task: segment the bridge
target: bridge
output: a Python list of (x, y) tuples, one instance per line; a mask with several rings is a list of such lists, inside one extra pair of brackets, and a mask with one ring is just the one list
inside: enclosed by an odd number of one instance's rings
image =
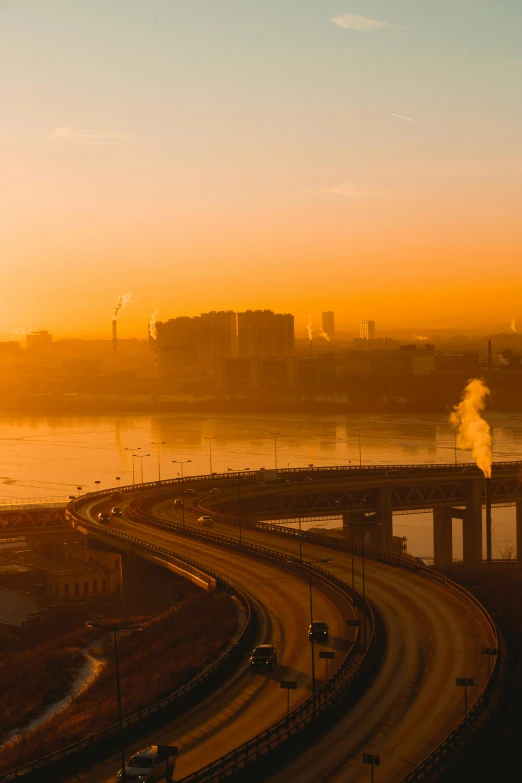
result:
[[(378, 608), (386, 641), (383, 664), (375, 678), (368, 678), (363, 692), (348, 714), (338, 717), (336, 725), (275, 778), (273, 783), (293, 779), (309, 783), (321, 778), (340, 783), (365, 780), (368, 772), (362, 763), (362, 752), (379, 752), (384, 776), (389, 783), (426, 780), (425, 772), (463, 740), (495, 684), (499, 669), (494, 661), (491, 679), (481, 648), (499, 646), (491, 618), (470, 595), (432, 570), (390, 551), (394, 513), (432, 508), (435, 522), (438, 508), (468, 515), (469, 528), (482, 527), (483, 481), (474, 466), (384, 466), (368, 468), (282, 469), (274, 482), (264, 481), (254, 472), (191, 477), (122, 488), (118, 503), (124, 510), (123, 519), (113, 519), (109, 528), (97, 524), (97, 513), (111, 509), (116, 490), (94, 493), (70, 504), (68, 511), (91, 533), (97, 525), (100, 539), (124, 535), (132, 549), (159, 547), (178, 558), (187, 558), (217, 570), (236, 583), (258, 606), (282, 657), (282, 675), (310, 672), (305, 636), (300, 641), (299, 628), (307, 625), (307, 585), (292, 582), (275, 560), (270, 567), (252, 559), (250, 548), (262, 548), (287, 561), (303, 554), (306, 559), (331, 560), (324, 570), (333, 577), (348, 580)], [(282, 708), (277, 690), (266, 679), (259, 692), (246, 682), (241, 701), (247, 698), (249, 721), (242, 720), (230, 688), (226, 685), (212, 712), (197, 727), (198, 741), (194, 744), (180, 726), (172, 728), (171, 742), (181, 745), (180, 770), (187, 782), (210, 780), (201, 764), (210, 764), (215, 778), (225, 757), (229, 764), (245, 762), (236, 745), (244, 738), (254, 754), (257, 740), (248, 738), (256, 731), (267, 732)], [(348, 530), (379, 522), (382, 549), (361, 546), (363, 541), (335, 540), (282, 527), (258, 525), (259, 519), (328, 514), (340, 513)], [(518, 504), (517, 462), (494, 466), (494, 503)], [(455, 686), (456, 677), (474, 677), (475, 689), (469, 696), (471, 710), (463, 720), (462, 695)], [(341, 650), (347, 639), (337, 609), (325, 603), (322, 611), (330, 617)], [(208, 509), (216, 516), (212, 532), (198, 527), (198, 509)], [(196, 491), (191, 497), (195, 511), (189, 508), (187, 494), (184, 513), (171, 502), (189, 488)], [(477, 562), (476, 531), (473, 551), (468, 543), (468, 562)], [(106, 769), (89, 777), (95, 783), (108, 779)], [(216, 760), (217, 749), (226, 755)]]
[[(331, 518), (333, 514), (342, 518), (344, 526), (355, 532), (355, 541), (360, 540), (363, 530), (369, 531), (373, 546), (389, 550), (393, 549), (393, 515), (431, 511), (433, 515), (434, 561), (435, 568), (444, 568), (452, 564), (452, 519), (462, 519), (464, 567), (477, 567), (483, 561), (483, 509), (486, 505), (486, 493), (491, 498), (491, 507), (516, 506), (517, 561), (522, 563), (522, 462), (494, 463), (488, 489), (482, 473), (474, 464), (458, 465), (387, 465), (358, 468), (351, 467), (313, 468), (306, 470), (287, 469), (278, 471), (278, 481), (260, 483), (256, 476), (244, 472), (221, 478), (226, 489), (218, 495), (206, 497), (200, 511), (217, 514), (232, 521), (240, 515), (245, 522), (283, 519)], [(486, 551), (491, 561), (491, 526), (486, 529)]]

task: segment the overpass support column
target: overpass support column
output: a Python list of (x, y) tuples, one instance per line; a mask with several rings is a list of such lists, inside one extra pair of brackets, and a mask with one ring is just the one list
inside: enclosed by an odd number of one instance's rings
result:
[(522, 500), (517, 500), (516, 503), (516, 556), (518, 564), (522, 564)]
[(376, 513), (376, 519), (380, 524), (381, 535), (380, 536), (382, 549), (393, 550), (393, 528), (392, 505), (392, 498), (391, 491), (387, 489), (379, 489), (377, 494)]
[(444, 507), (433, 507), (433, 514), (434, 552), (434, 567), (437, 569), (442, 569), (446, 567), (451, 566), (453, 557), (452, 548), (452, 513), (450, 508)]
[(483, 481), (479, 480), (472, 480), (467, 483), (467, 499), (466, 510), (463, 517), (463, 558), (464, 566), (474, 567), (482, 565), (482, 491)]

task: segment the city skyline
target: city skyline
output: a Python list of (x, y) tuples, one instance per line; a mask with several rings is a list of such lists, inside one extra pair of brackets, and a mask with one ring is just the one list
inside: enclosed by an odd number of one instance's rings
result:
[(214, 3), (84, 3), (50, 0), (44, 6), (36, 2), (2, 4), (3, 169), (0, 250), (2, 254), (0, 332), (42, 328), (57, 333), (104, 335), (106, 317), (119, 293), (132, 289), (138, 299), (122, 320), (121, 331), (137, 337), (141, 322), (157, 309), (188, 316), (193, 300), (204, 310), (263, 308), (295, 313), (298, 322), (325, 308), (352, 313), (354, 324), (374, 313), (380, 323), (485, 326), (520, 317), (521, 280), (517, 262), (522, 240), (516, 205), (520, 196), (521, 110), (518, 98), (522, 76), (519, 39), (520, 5), (511, 0), (499, 9), (487, 0), (468, 6), (443, 0), (433, 9), (398, 0), (392, 8), (382, 0), (361, 4), (290, 0), (283, 4), (270, 0), (259, 9), (229, 0), (219, 10)]

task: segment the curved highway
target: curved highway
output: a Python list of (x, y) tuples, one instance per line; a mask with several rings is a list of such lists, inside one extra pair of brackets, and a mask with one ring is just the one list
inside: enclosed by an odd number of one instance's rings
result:
[[(431, 753), (464, 718), (464, 699), (462, 689), (456, 686), (456, 677), (474, 677), (475, 687), (468, 689), (468, 710), (480, 695), (487, 681), (488, 671), (487, 658), (481, 654), (481, 647), (494, 644), (486, 620), (475, 604), (455, 590), (412, 571), (366, 559), (365, 567), (366, 594), (382, 616), (386, 634), (386, 651), (384, 663), (377, 677), (360, 700), (337, 726), (299, 758), (272, 779), (278, 783), (294, 780), (311, 783), (318, 781), (368, 781), (369, 768), (361, 762), (363, 751), (381, 755), (380, 776), (389, 783), (399, 782)], [(351, 554), (303, 541), (303, 559), (333, 558), (333, 562), (324, 566), (345, 581), (351, 581)], [(243, 540), (272, 548), (294, 557), (298, 557), (298, 541), (258, 530), (243, 528)], [(180, 521), (170, 498), (152, 504), (149, 511), (156, 516)], [(237, 527), (218, 522), (213, 530), (229, 535), (238, 535)], [(356, 588), (361, 589), (360, 559), (355, 556)], [(187, 525), (195, 524), (195, 514), (185, 514)]]
[[(175, 777), (180, 778), (200, 768), (260, 732), (285, 715), (287, 707), (286, 692), (282, 692), (278, 684), (281, 679), (297, 680), (298, 690), (291, 692), (291, 707), (309, 696), (311, 689), (311, 657), (307, 633), (309, 621), (309, 586), (307, 581), (276, 565), (218, 547), (135, 522), (125, 517), (127, 503), (120, 502), (125, 518), (112, 520), (111, 527), (171, 550), (175, 554), (186, 556), (216, 571), (235, 583), (247, 594), (260, 615), (259, 641), (273, 641), (278, 653), (278, 666), (273, 673), (251, 673), (247, 663), (226, 683), (201, 704), (194, 708), (180, 720), (169, 725), (149, 740), (165, 744), (175, 744), (180, 748)], [(316, 648), (333, 650), (340, 661), (350, 646), (347, 636), (346, 618), (353, 616), (350, 604), (335, 594), (314, 588), (314, 618), (327, 620), (332, 636), (329, 642)], [(88, 779), (94, 783), (113, 781), (119, 765), (116, 756), (96, 771), (89, 771)], [(110, 509), (112, 501), (98, 498), (81, 507), (81, 514), (88, 520), (96, 520), (97, 513)], [(318, 684), (324, 677), (324, 670), (316, 649), (316, 675)]]

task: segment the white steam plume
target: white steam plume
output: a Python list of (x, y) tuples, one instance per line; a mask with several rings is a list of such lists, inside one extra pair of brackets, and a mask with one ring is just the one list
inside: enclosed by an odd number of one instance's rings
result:
[(125, 306), (135, 301), (132, 297), (132, 292), (130, 291), (125, 294), (121, 296), (118, 296), (117, 303), (115, 307), (114, 313), (113, 320), (116, 320), (119, 311), (125, 308)]
[(311, 342), (313, 338), (312, 325), (312, 317), (310, 313), (309, 312), (308, 317), (307, 326), (306, 326), (308, 338)]
[(422, 341), (427, 341), (429, 338), (426, 336), (414, 334), (413, 336), (415, 340)]
[(11, 334), (12, 338), (15, 340), (20, 340), (24, 338), (29, 332), (29, 330), (24, 328), (19, 328), (21, 329), (14, 329)]
[(157, 335), (156, 322), (159, 311), (157, 308), (150, 316), (149, 327), (149, 333), (152, 338), (156, 340), (157, 339)]
[(514, 319), (512, 319), (510, 325), (510, 331), (514, 333), (517, 333), (516, 320)]
[(330, 342), (330, 337), (327, 332), (321, 330), (320, 332), (319, 330), (319, 335), (329, 342)]
[(491, 450), (491, 437), (489, 424), (480, 415), (485, 407), (485, 399), (490, 393), (489, 389), (481, 379), (474, 379), (469, 381), (464, 391), (461, 402), (454, 409), (450, 416), (450, 422), (457, 431), (457, 446), (462, 449), (470, 449), (479, 468), (483, 471), (486, 478), (491, 478), (492, 455)]
[(501, 354), (498, 354), (497, 357), (498, 360), (500, 365), (505, 366), (509, 365), (509, 363), (507, 359)]

